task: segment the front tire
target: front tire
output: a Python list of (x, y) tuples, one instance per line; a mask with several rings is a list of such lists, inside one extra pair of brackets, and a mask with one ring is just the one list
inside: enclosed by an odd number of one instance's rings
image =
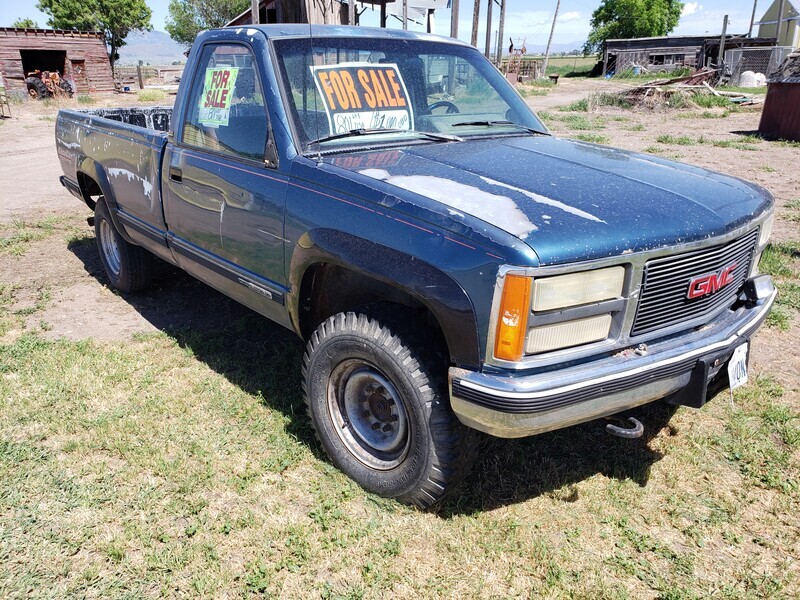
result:
[(436, 375), (434, 364), (421, 358), (417, 351), (387, 325), (366, 315), (349, 312), (336, 315), (323, 322), (311, 336), (304, 359), (304, 389), (309, 416), (319, 441), (335, 465), (368, 491), (424, 508), (438, 501), (464, 477), (473, 462), (477, 433), (461, 424), (451, 410), (445, 387)]
[(135, 293), (148, 288), (152, 280), (152, 255), (141, 247), (129, 243), (122, 238), (111, 219), (105, 200), (101, 198), (97, 203), (95, 209), (95, 228), (96, 240), (102, 264), (110, 282), (113, 287), (124, 293)]

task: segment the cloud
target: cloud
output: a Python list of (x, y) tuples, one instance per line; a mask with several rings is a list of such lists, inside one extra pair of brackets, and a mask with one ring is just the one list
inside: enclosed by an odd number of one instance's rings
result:
[(563, 14), (559, 16), (557, 20), (559, 23), (575, 21), (579, 20), (582, 18), (580, 13), (576, 11), (571, 11), (573, 12), (568, 12)]
[(694, 14), (703, 9), (703, 6), (696, 2), (689, 2), (684, 4), (681, 15), (682, 17), (687, 16)]

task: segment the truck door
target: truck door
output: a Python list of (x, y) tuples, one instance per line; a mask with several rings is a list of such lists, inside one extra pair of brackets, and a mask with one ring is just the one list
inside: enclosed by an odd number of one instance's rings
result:
[(250, 46), (242, 43), (219, 42), (203, 45), (180, 122), (175, 124), (175, 140), (168, 148), (164, 163), (165, 212), (170, 231), (171, 245), (178, 261), (184, 269), (258, 311), (279, 321), (276, 311), (281, 312), (286, 287), (283, 232), (286, 177), (273, 168), (273, 161), (265, 160), (269, 131), (268, 113), (258, 63)]

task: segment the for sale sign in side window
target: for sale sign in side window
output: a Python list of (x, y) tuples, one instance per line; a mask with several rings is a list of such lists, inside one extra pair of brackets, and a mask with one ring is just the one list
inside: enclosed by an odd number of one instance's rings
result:
[(221, 67), (219, 68), (207, 68), (205, 74), (204, 88), (199, 101), (199, 116), (198, 120), (201, 124), (212, 127), (227, 126), (229, 121), (230, 109), (239, 67)]
[(310, 66), (321, 100), (324, 105), (332, 134), (347, 132), (354, 129), (399, 129), (410, 130), (414, 128), (414, 117), (406, 86), (396, 64), (342, 63), (334, 66)]

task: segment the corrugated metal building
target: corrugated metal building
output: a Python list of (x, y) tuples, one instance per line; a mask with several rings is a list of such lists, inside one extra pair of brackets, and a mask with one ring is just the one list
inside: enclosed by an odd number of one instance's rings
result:
[(0, 28), (0, 71), (5, 77), (9, 90), (26, 90), (25, 79), (27, 74), (35, 70), (46, 71), (57, 71), (65, 78), (73, 81), (77, 92), (114, 92), (114, 82), (104, 38), (100, 32), (83, 32), (62, 30), (42, 29)]
[(763, 136), (768, 138), (800, 141), (800, 49), (789, 55), (779, 69), (768, 78), (768, 90), (759, 126), (759, 133)]

